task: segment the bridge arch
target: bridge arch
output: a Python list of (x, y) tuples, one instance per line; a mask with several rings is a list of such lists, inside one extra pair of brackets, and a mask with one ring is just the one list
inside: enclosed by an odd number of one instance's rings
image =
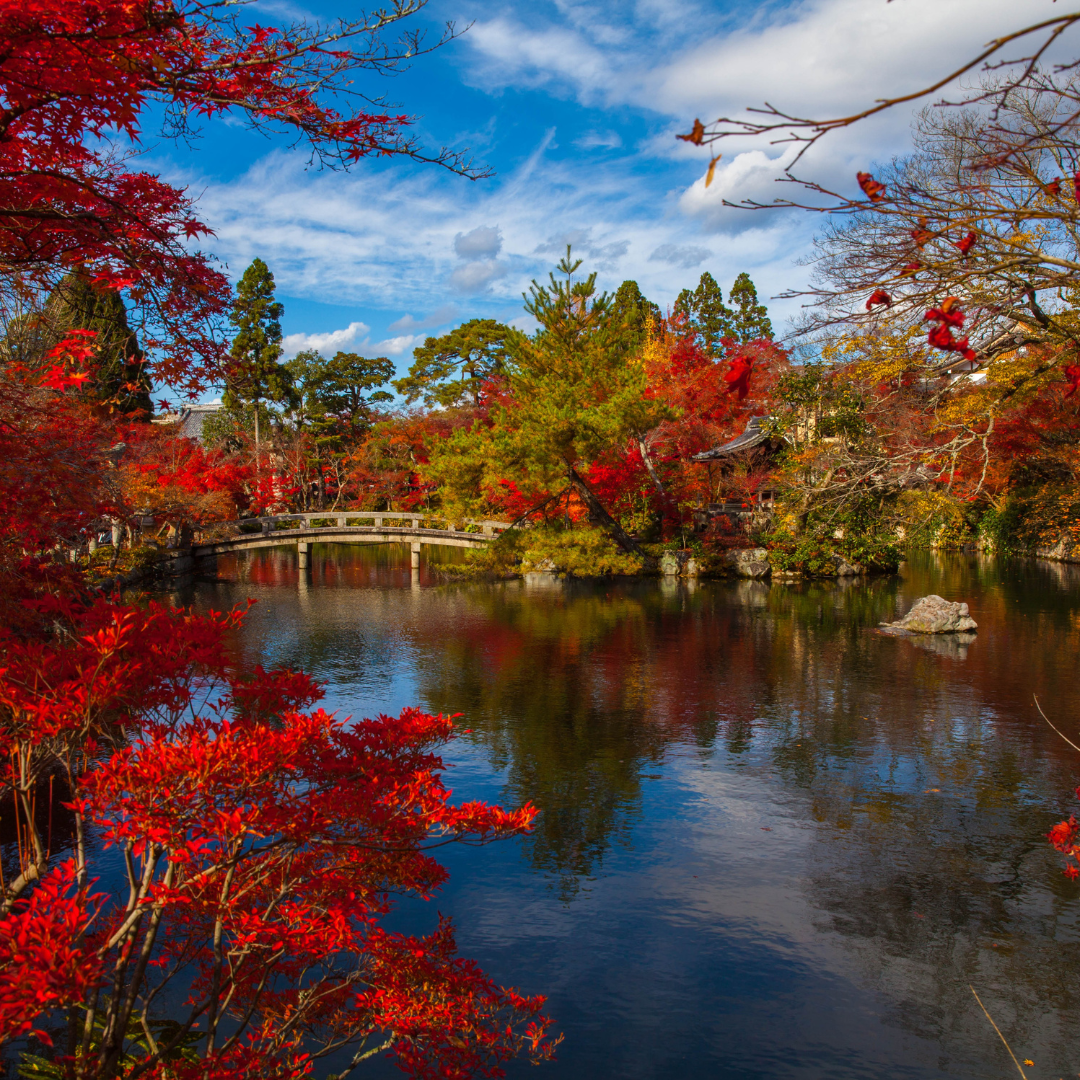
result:
[(510, 527), (510, 523), (489, 520), (453, 522), (443, 518), (386, 512), (327, 512), (268, 516), (224, 523), (215, 527), (213, 536), (196, 536), (191, 548), (191, 556), (197, 560), (208, 559), (224, 553), (270, 547), (297, 546), (301, 567), (307, 566), (310, 543), (410, 543), (413, 568), (418, 567), (422, 544), (474, 549), (484, 547)]

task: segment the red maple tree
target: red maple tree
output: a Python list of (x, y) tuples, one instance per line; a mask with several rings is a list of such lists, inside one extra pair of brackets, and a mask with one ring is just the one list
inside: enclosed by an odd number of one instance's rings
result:
[[(448, 922), (423, 938), (389, 932), (383, 922), (398, 895), (431, 897), (446, 877), (431, 850), (450, 842), (485, 842), (527, 831), (536, 811), (450, 803), (438, 750), (453, 737), (453, 720), (416, 711), (351, 722), (313, 708), (322, 691), (302, 673), (244, 668), (228, 647), (240, 614), (204, 616), (155, 604), (130, 605), (89, 588), (68, 556), (106, 517), (130, 515), (118, 462), (155, 488), (189, 494), (237, 490), (238, 477), (188, 442), (116, 422), (77, 393), (96, 363), (93, 333), (75, 331), (34, 365), (13, 359), (0, 370), (0, 615), (0, 812), (15, 825), (17, 841), (0, 868), (0, 1044), (33, 1037), (49, 1056), (48, 1069), (72, 1077), (289, 1077), (308, 1074), (321, 1054), (345, 1055), (349, 1071), (369, 1054), (390, 1051), (410, 1076), (494, 1075), (513, 1053), (551, 1054), (542, 1001), (499, 987), (456, 951)], [(75, 267), (123, 295), (144, 317), (143, 339), (158, 380), (192, 392), (222, 370), (216, 322), (229, 301), (228, 282), (188, 241), (207, 234), (186, 194), (128, 165), (150, 106), (164, 106), (174, 133), (196, 118), (238, 112), (257, 126), (292, 130), (328, 162), (346, 164), (368, 154), (403, 154), (465, 169), (451, 154), (427, 158), (406, 133), (409, 117), (339, 108), (358, 69), (385, 70), (421, 46), (414, 34), (397, 51), (380, 43), (379, 32), (423, 6), (409, 0), (363, 23), (281, 29), (243, 25), (227, 5), (151, 0), (0, 0), (0, 254), (7, 316), (38, 303), (48, 287)]]

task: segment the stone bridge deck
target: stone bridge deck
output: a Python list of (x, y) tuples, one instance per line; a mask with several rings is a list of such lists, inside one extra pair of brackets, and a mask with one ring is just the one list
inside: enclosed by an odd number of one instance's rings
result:
[(510, 523), (487, 520), (479, 521), (453, 522), (443, 518), (399, 513), (326, 511), (322, 512), (270, 516), (223, 523), (214, 529), (226, 534), (210, 537), (196, 536), (190, 553), (196, 560), (230, 552), (258, 548), (297, 545), (301, 567), (307, 566), (310, 543), (410, 543), (413, 567), (417, 567), (422, 544), (481, 549), (510, 527)]

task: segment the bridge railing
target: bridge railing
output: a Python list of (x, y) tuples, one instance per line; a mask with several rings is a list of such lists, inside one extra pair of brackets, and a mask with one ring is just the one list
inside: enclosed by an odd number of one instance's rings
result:
[(426, 514), (411, 512), (379, 512), (334, 510), (271, 515), (216, 523), (195, 529), (197, 540), (228, 535), (272, 535), (276, 532), (300, 529), (319, 529), (337, 530), (357, 528), (428, 530), (494, 537), (509, 529), (511, 523), (491, 520), (457, 520)]

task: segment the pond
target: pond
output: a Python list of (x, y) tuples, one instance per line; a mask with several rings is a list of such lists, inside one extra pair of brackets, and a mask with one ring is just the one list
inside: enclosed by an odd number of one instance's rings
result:
[[(322, 546), (302, 579), (290, 549), (220, 561), (218, 581), (200, 581), (174, 598), (217, 609), (256, 598), (239, 643), (251, 660), (305, 669), (326, 683), (329, 707), (354, 715), (396, 712), (406, 704), (462, 715), (467, 734), (447, 752), (454, 797), (534, 804), (542, 810), (534, 832), (523, 840), (446, 853), (452, 880), (435, 904), (404, 907), (400, 927), (429, 930), (439, 910), (455, 918), (460, 948), (504, 984), (545, 995), (564, 1040), (555, 1064), (511, 1067), (511, 1076), (583, 1078), (1000, 1077), (1016, 1069), (971, 993), (973, 986), (1033, 1079), (1080, 1074), (1080, 888), (1065, 877), (1043, 834), (1075, 808), (1080, 759), (1040, 718), (1033, 698), (1066, 734), (1080, 743), (1080, 567), (969, 556), (913, 556), (897, 577), (846, 583), (699, 582), (442, 584), (432, 567), (411, 576), (407, 547)], [(888, 638), (874, 629), (930, 592), (968, 602), (980, 629), (974, 641)], [(366, 1076), (401, 1075), (388, 1063), (375, 1061)]]

